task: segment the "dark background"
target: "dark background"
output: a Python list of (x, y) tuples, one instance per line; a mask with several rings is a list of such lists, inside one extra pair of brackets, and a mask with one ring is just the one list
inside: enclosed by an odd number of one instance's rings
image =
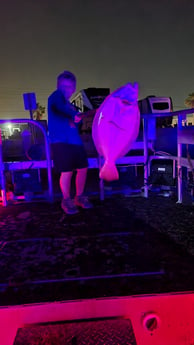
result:
[(55, 87), (56, 76), (65, 69), (73, 71), (78, 77), (77, 90), (89, 87), (108, 87), (112, 90), (129, 81), (139, 81), (140, 88), (139, 99), (149, 95), (164, 96), (172, 96), (175, 110), (184, 108), (184, 100), (193, 89), (194, 47), (193, 43), (194, 21), (194, 0), (165, 0), (161, 1), (151, 0), (146, 1), (140, 0), (135, 1), (123, 0), (119, 1), (113, 0), (57, 0), (53, 1), (49, 0), (42, 1), (32, 0), (10, 0), (1, 2), (0, 21), (0, 40), (1, 44), (0, 53), (0, 118), (29, 117), (28, 113), (24, 112), (23, 105), (22, 92), (36, 92), (38, 102), (45, 106), (47, 102), (47, 96)]

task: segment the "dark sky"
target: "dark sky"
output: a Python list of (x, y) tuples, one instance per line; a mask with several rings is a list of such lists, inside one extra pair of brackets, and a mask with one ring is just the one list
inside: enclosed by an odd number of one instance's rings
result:
[(55, 88), (57, 75), (65, 69), (69, 69), (77, 75), (78, 81), (77, 90), (89, 87), (109, 87), (113, 90), (129, 81), (138, 81), (140, 86), (139, 99), (151, 95), (172, 97), (175, 110), (184, 108), (184, 100), (190, 92), (194, 92), (194, 0), (186, 0), (80, 0), (2, 0), (0, 14), (0, 118), (28, 117), (28, 113), (24, 113), (22, 96), (24, 92), (37, 92), (37, 101), (46, 106), (48, 96)]

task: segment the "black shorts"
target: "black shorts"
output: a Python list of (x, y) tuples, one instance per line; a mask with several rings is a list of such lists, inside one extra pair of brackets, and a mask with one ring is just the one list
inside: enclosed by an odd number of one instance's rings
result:
[(86, 152), (83, 146), (84, 145), (77, 145), (65, 143), (52, 143), (51, 146), (51, 153), (53, 160), (55, 169), (59, 172), (69, 172), (78, 169), (80, 169), (88, 167), (88, 161)]

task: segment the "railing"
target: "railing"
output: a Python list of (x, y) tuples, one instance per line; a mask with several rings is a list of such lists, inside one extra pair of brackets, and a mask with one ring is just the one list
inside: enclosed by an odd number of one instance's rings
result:
[(158, 113), (146, 114), (142, 115), (142, 116), (144, 120), (144, 152), (145, 156), (144, 175), (145, 182), (144, 195), (146, 197), (148, 197), (148, 186), (147, 182), (148, 178), (148, 165), (147, 163), (149, 158), (148, 155), (148, 126), (149, 120), (154, 118), (155, 119), (158, 117), (166, 117), (170, 116), (172, 117), (177, 116), (178, 118), (177, 139), (177, 171), (178, 179), (177, 177), (178, 187), (178, 203), (182, 203), (182, 167), (181, 163), (182, 149), (182, 144), (185, 144), (184, 143), (181, 139), (180, 141), (181, 133), (182, 129), (183, 130), (182, 122), (186, 119), (186, 115), (194, 113), (194, 108), (191, 109), (183, 110), (175, 111), (177, 112), (162, 113)]
[[(0, 120), (0, 124), (10, 123), (28, 123), (31, 125), (38, 127), (41, 131), (44, 137), (45, 145), (46, 160), (47, 164), (48, 184), (48, 197), (51, 202), (53, 199), (53, 194), (52, 173), (52, 166), (50, 154), (50, 149), (49, 140), (46, 132), (42, 125), (35, 121), (30, 119), (12, 119), (7, 120), (3, 119), (5, 120)], [(6, 185), (4, 172), (5, 168), (5, 165), (3, 161), (2, 142), (1, 131), (0, 134), (0, 168), (1, 186), (1, 190), (2, 202), (3, 206), (7, 206), (6, 191)]]
[[(144, 165), (144, 197), (148, 197), (148, 182), (149, 168), (148, 164), (149, 160), (149, 156), (148, 152), (150, 136), (150, 127), (151, 121), (155, 121), (157, 117), (170, 117), (178, 116), (177, 141), (177, 157), (171, 156), (173, 160), (177, 160), (178, 180), (178, 202), (181, 203), (182, 201), (182, 163), (181, 159), (182, 153), (182, 144), (184, 144), (183, 140), (180, 140), (183, 129), (182, 122), (186, 119), (186, 115), (189, 114), (194, 113), (194, 109), (187, 109), (174, 112), (165, 113), (145, 114), (140, 116), (143, 118), (144, 128), (143, 133), (144, 153), (143, 157)], [(46, 159), (46, 166), (48, 174), (48, 192), (49, 198), (52, 202), (53, 198), (52, 171), (52, 162), (50, 156), (50, 149), (49, 140), (46, 132), (42, 125), (37, 122), (33, 120), (27, 119), (14, 119), (10, 120), (0, 120), (0, 124), (9, 123), (28, 123), (37, 127), (41, 130), (44, 136), (45, 143)], [(7, 205), (6, 192), (6, 186), (4, 172), (6, 169), (6, 163), (3, 162), (2, 145), (2, 139), (0, 134), (0, 166), (1, 188), (2, 203), (4, 207)], [(94, 159), (89, 159), (89, 167), (94, 168), (99, 168), (101, 163), (97, 158), (98, 162), (93, 162)], [(130, 164), (130, 159), (133, 159), (133, 157), (123, 157), (118, 160), (118, 164), (122, 164), (127, 159), (128, 164)], [(103, 185), (103, 181), (100, 181), (100, 196), (102, 200), (104, 198)], [(153, 124), (153, 128), (157, 126)]]

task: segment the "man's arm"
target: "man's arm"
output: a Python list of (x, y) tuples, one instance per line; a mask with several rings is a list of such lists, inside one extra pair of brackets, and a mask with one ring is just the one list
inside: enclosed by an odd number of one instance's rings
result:
[(73, 107), (75, 106), (71, 105), (68, 101), (67, 102), (63, 96), (57, 93), (54, 93), (48, 100), (48, 108), (50, 108), (56, 115), (73, 120), (74, 120), (75, 115), (79, 112)]

